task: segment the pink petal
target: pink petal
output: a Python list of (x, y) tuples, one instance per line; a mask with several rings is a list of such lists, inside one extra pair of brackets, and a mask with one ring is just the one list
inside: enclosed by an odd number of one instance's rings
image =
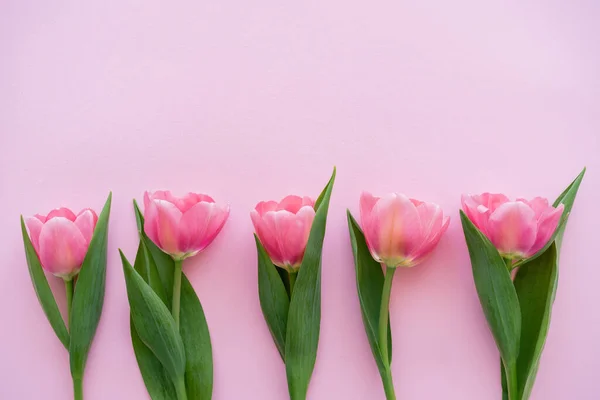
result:
[(223, 227), (229, 215), (229, 207), (219, 205), (213, 202), (198, 202), (181, 217), (179, 236), (179, 250), (183, 253), (195, 253), (203, 250), (212, 242)]
[(39, 254), (39, 239), (40, 233), (44, 224), (37, 216), (33, 217), (28, 217), (24, 220), (28, 229), (30, 238), (35, 250)]
[(536, 197), (530, 201), (521, 198), (516, 200), (526, 204), (532, 208), (535, 214), (536, 220), (539, 220), (543, 213), (552, 208), (549, 204), (547, 199), (539, 197)]
[(302, 261), (310, 233), (311, 228), (315, 215), (315, 211), (312, 206), (308, 205), (302, 207), (294, 217), (281, 221), (282, 229), (281, 237), (283, 242), (282, 244), (284, 260), (288, 262), (292, 266), (298, 266)]
[(442, 236), (446, 231), (449, 225), (450, 219), (449, 217), (445, 217), (441, 225), (438, 229), (432, 230), (431, 232), (418, 250), (414, 254), (412, 264), (412, 266), (416, 265), (423, 261), (429, 254), (435, 248), (439, 242)]
[(149, 202), (152, 200), (165, 200), (174, 203), (174, 198), (170, 191), (160, 190), (153, 192), (146, 191), (144, 194), (144, 205), (145, 209), (149, 207)]
[(74, 223), (80, 231), (88, 244), (90, 243), (97, 220), (97, 217), (94, 211), (89, 209), (85, 209), (80, 212), (76, 219)]
[(481, 204), (488, 208), (492, 213), (500, 206), (505, 203), (510, 201), (508, 197), (503, 194), (495, 194), (486, 192), (480, 195)]
[(296, 214), (304, 204), (305, 200), (301, 197), (294, 195), (289, 195), (284, 198), (278, 205), (276, 210), (286, 210), (294, 214)]
[(375, 229), (377, 225), (373, 219), (372, 214), (372, 210), (375, 205), (379, 201), (379, 197), (372, 196), (369, 192), (362, 192), (359, 202), (360, 212), (360, 223), (369, 249), (372, 255), (375, 259), (379, 260), (379, 256), (376, 249), (379, 249), (379, 234)]
[(314, 218), (314, 210), (311, 206), (306, 206), (301, 209), (297, 215), (285, 210), (269, 212), (263, 217), (264, 227), (270, 234), (269, 246), (273, 254), (272, 261), (279, 266), (291, 265), (289, 266), (297, 266), (301, 261), (303, 256), (311, 225)]
[(376, 233), (377, 239), (372, 240), (375, 246), (376, 253), (384, 260), (398, 260), (405, 258), (415, 250), (422, 241), (422, 235), (419, 214), (415, 206), (408, 197), (401, 194), (392, 194), (381, 198), (375, 205), (371, 213), (372, 221), (371, 232)]
[(537, 232), (537, 224), (534, 211), (527, 205), (521, 202), (508, 202), (500, 206), (491, 214), (488, 227), (490, 235), (490, 239), (502, 255), (517, 255), (521, 256), (527, 254), (536, 240)]
[(47, 222), (42, 228), (39, 239), (39, 245), (40, 249), (39, 254), (42, 265), (46, 270), (55, 275), (65, 277), (73, 275), (81, 266), (87, 251), (88, 244), (80, 231), (73, 222), (63, 217), (54, 217)]
[(544, 247), (553, 235), (561, 219), (564, 209), (564, 205), (562, 204), (555, 208), (548, 206), (547, 210), (543, 213), (538, 223), (537, 237), (527, 256), (531, 256)]
[(148, 206), (145, 211), (145, 222), (144, 229), (149, 238), (160, 248), (165, 252), (172, 255), (176, 255), (181, 253), (178, 248), (178, 233), (179, 235), (178, 225), (182, 217), (181, 211), (173, 204), (165, 200), (152, 200), (148, 202)]
[(258, 203), (255, 208), (256, 212), (262, 217), (265, 214), (270, 211), (275, 211), (277, 208), (278, 203), (274, 201), (270, 201), (264, 202), (264, 201)]
[(76, 217), (76, 216), (70, 209), (66, 208), (62, 207), (64, 208), (58, 208), (51, 211), (48, 215), (46, 220), (49, 220), (56, 217), (62, 217), (67, 219), (71, 221), (75, 221)]
[(210, 196), (202, 194), (192, 193), (190, 192), (178, 199), (175, 199), (175, 203), (182, 213), (186, 212), (190, 209), (196, 204), (200, 202), (214, 203), (214, 200)]
[[(257, 235), (262, 245), (274, 264), (281, 266), (283, 266), (283, 258), (281, 250), (277, 241), (277, 233), (274, 226), (265, 222), (265, 216), (261, 216), (258, 211), (255, 210), (251, 212), (251, 218)], [(271, 214), (275, 212), (273, 211), (268, 213)]]
[(35, 214), (34, 217), (38, 219), (43, 223), (45, 223), (47, 219), (47, 217), (43, 215), (39, 214)]
[(420, 247), (432, 237), (436, 235), (439, 230), (442, 226), (443, 220), (443, 212), (440, 206), (436, 204), (420, 202), (417, 208), (419, 215), (421, 226), (422, 236), (422, 240)]

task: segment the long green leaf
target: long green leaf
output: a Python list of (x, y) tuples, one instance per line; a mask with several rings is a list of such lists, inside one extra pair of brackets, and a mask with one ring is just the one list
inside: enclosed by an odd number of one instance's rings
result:
[[(164, 289), (164, 293), (167, 299), (172, 299), (174, 268), (174, 263), (171, 257), (165, 253), (152, 242), (145, 233), (143, 229), (144, 223), (144, 217), (136, 201), (134, 199), (134, 208), (136, 216), (136, 220), (139, 232), (140, 238), (148, 249), (155, 263), (157, 273), (162, 283)], [(169, 306), (171, 300), (169, 300)]]
[(388, 323), (388, 345), (390, 350), (387, 362), (382, 359), (379, 342), (379, 312), (384, 282), (384, 277), (382, 266), (376, 261), (372, 257), (367, 246), (365, 237), (361, 229), (356, 221), (348, 209), (347, 214), (351, 242), (354, 258), (358, 296), (361, 308), (363, 322), (371, 348), (374, 357), (382, 377), (386, 374), (386, 365), (391, 363), (391, 330)]
[(55, 333), (63, 345), (68, 349), (70, 340), (69, 334), (45, 275), (38, 257), (29, 237), (23, 217), (21, 215), (21, 226), (27, 264), (32, 283), (39, 302), (51, 325)]
[(522, 320), (522, 326), (520, 344), (520, 350), (517, 365), (520, 399), (527, 399), (533, 387), (540, 359), (544, 345), (550, 321), (553, 297), (553, 289), (555, 280), (557, 276), (557, 261), (556, 246), (554, 243), (543, 255), (521, 266), (515, 278), (514, 285), (519, 298)]
[(499, 253), (491, 243), (472, 223), (463, 211), (460, 212), (461, 220), (471, 260), (474, 280), (481, 305), (505, 366), (508, 378), (517, 373), (514, 369), (518, 357), (521, 326), (521, 318), (519, 304), (516, 292), (507, 267)]
[(203, 309), (199, 300), (191, 284), (184, 274), (182, 280), (181, 292), (180, 331), (184, 345), (186, 357), (186, 363), (185, 378), (188, 400), (208, 400), (212, 398), (213, 382), (213, 365), (211, 341), (208, 327)]
[(100, 214), (86, 255), (76, 282), (71, 311), (70, 322), (71, 339), (69, 348), (71, 373), (74, 380), (82, 380), (87, 358), (102, 312), (105, 290), (107, 255), (108, 228), (112, 196), (111, 192)]
[[(208, 325), (200, 302), (189, 280), (183, 274), (181, 292), (180, 331), (186, 354), (186, 365), (185, 378), (188, 400), (207, 400), (211, 398), (213, 386), (213, 370), (212, 349)], [(170, 308), (173, 290), (173, 281), (174, 263), (171, 257), (158, 248), (147, 236), (143, 230), (144, 218), (135, 200), (134, 207), (141, 241), (149, 253), (149, 276), (154, 281), (153, 287), (155, 291), (162, 290), (166, 299), (165, 304)], [(157, 277), (163, 285), (157, 285)]]
[[(175, 389), (170, 378), (162, 364), (150, 349), (142, 341), (136, 331), (132, 318), (130, 318), (130, 328), (133, 348), (140, 371), (148, 392), (152, 400), (177, 400)], [(140, 241), (134, 265), (134, 269), (139, 273), (146, 283), (149, 283), (150, 268), (148, 263), (154, 263), (142, 241)], [(155, 292), (157, 288), (153, 288)]]
[(289, 300), (288, 293), (276, 266), (273, 264), (259, 240), (255, 234), (258, 258), (258, 287), (260, 304), (266, 322), (282, 359), (285, 361), (285, 339), (289, 307)]
[(328, 209), (336, 173), (335, 167), (333, 173), (318, 203), (315, 216), (303, 259), (291, 298), (287, 324), (285, 355), (288, 386), (291, 400), (298, 400), (305, 399), (316, 358), (319, 337), (321, 309), (321, 261)]
[(519, 269), (516, 275), (514, 283), (519, 299), (521, 309), (523, 325), (521, 335), (520, 351), (518, 359), (518, 381), (521, 400), (527, 400), (532, 391), (550, 323), (552, 307), (556, 293), (558, 281), (558, 254), (568, 219), (570, 215), (577, 193), (585, 172), (585, 168), (562, 193), (553, 204), (554, 208), (560, 204), (564, 204), (564, 208), (562, 220), (545, 251), (537, 258), (527, 260)]
[(132, 320), (139, 337), (142, 341), (154, 354), (160, 361), (174, 384), (178, 383), (184, 376), (186, 359), (183, 343), (170, 312), (162, 301), (144, 280), (133, 268), (127, 260), (122, 252), (120, 252), (123, 265)]
[[(554, 207), (557, 207), (560, 203), (564, 205), (563, 217), (566, 216), (570, 216), (575, 199), (581, 183), (586, 171), (585, 167), (581, 172), (567, 188), (558, 197), (553, 204)], [(560, 253), (560, 249), (561, 247), (565, 229), (566, 229), (566, 221), (558, 230), (555, 241), (557, 246), (557, 253)]]

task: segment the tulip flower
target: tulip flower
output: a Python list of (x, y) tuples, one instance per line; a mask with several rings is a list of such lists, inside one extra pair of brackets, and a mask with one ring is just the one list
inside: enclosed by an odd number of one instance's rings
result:
[(314, 202), (311, 198), (292, 195), (286, 197), (279, 203), (273, 201), (259, 202), (251, 213), (251, 217), (257, 236), (274, 264), (288, 271), (292, 280), (300, 267), (310, 233), (312, 223), (315, 217)]
[(218, 204), (209, 196), (190, 192), (182, 197), (176, 197), (169, 191), (157, 191), (152, 193), (146, 192), (144, 196), (144, 231), (151, 241), (163, 251), (171, 256), (175, 262), (172, 311), (174, 319), (179, 327), (179, 318), (181, 275), (182, 261), (199, 253), (211, 244), (223, 227), (229, 215), (229, 205)]
[(438, 205), (411, 199), (401, 194), (393, 193), (381, 198), (375, 197), (364, 191), (360, 200), (360, 220), (370, 252), (375, 260), (389, 267), (412, 267), (422, 262), (429, 253), (433, 250), (448, 227), (450, 218), (444, 217), (443, 212)]
[[(380, 301), (378, 320), (377, 346), (372, 349), (379, 361), (380, 372), (387, 400), (395, 400), (395, 393), (391, 372), (388, 349), (388, 329), (390, 296), (394, 273), (398, 267), (412, 267), (422, 262), (436, 246), (449, 225), (450, 218), (444, 215), (442, 210), (438, 205), (411, 199), (402, 194), (392, 193), (380, 198), (363, 191), (360, 200), (360, 219), (365, 243), (374, 260), (386, 266), (381, 296), (371, 301)], [(354, 219), (349, 217), (352, 240), (358, 240), (353, 227)], [(364, 299), (374, 293), (358, 291), (361, 298), (361, 308)], [(363, 315), (372, 311), (363, 307)], [(353, 247), (357, 258), (357, 243)], [(372, 326), (366, 330), (371, 333)], [(377, 283), (371, 282), (371, 287)]]
[(46, 217), (39, 214), (26, 218), (26, 223), (32, 243), (44, 269), (54, 275), (68, 281), (78, 274), (89, 246), (98, 217), (92, 209), (84, 209), (77, 215), (67, 208), (59, 208), (51, 211)]
[(504, 258), (510, 260), (518, 260), (531, 257), (544, 247), (552, 237), (561, 219), (564, 207), (561, 203), (557, 208), (550, 206), (546, 198), (537, 197), (530, 201), (523, 199), (519, 199), (511, 202), (508, 197), (502, 194), (484, 193), (480, 195), (462, 195), (462, 206), (467, 216), (473, 223), (493, 244)]

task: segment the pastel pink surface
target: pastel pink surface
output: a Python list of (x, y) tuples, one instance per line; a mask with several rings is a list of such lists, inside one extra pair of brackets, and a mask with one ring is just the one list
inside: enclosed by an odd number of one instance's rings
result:
[[(532, 400), (592, 400), (600, 397), (600, 299), (596, 233), (600, 214), (600, 144), (600, 49), (598, 45), (600, 5), (591, 0), (518, 2), (465, 0), (428, 2), (280, 1), (169, 2), (129, 0), (79, 3), (9, 0), (0, 3), (0, 284), (0, 378), (0, 399), (65, 399), (72, 396), (67, 353), (53, 333), (35, 297), (25, 263), (18, 218), (63, 205), (77, 210), (87, 206), (99, 211), (110, 189), (114, 194), (110, 230), (106, 297), (103, 316), (87, 364), (85, 388), (86, 400), (148, 399), (131, 347), (127, 298), (117, 247), (133, 258), (138, 243), (131, 198), (141, 201), (144, 190), (167, 188), (180, 195), (193, 190), (231, 205), (231, 215), (222, 232), (207, 250), (183, 266), (203, 303), (213, 339), (215, 366), (214, 400), (286, 399), (285, 371), (262, 316), (257, 295), (256, 254), (249, 212), (262, 199), (279, 199), (292, 192), (317, 197), (335, 164), (339, 170), (331, 205), (323, 259), (322, 330), (317, 362), (308, 396), (309, 400), (349, 400), (384, 399), (382, 385), (362, 326), (344, 209), (349, 208), (357, 216), (361, 190), (379, 193), (397, 192), (440, 204), (453, 221), (436, 249), (424, 264), (397, 272), (392, 295), (393, 369), (398, 399), (496, 400), (500, 392), (498, 354), (477, 300), (458, 216), (461, 193), (502, 192), (513, 198), (541, 196), (554, 199), (585, 164), (589, 168), (569, 222), (561, 256), (560, 282), (547, 343)], [(52, 279), (61, 307), (65, 303), (60, 284)]]

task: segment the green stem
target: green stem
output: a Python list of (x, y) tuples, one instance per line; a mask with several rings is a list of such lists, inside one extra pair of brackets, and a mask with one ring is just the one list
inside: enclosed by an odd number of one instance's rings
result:
[(512, 365), (509, 369), (505, 369), (507, 372), (507, 376), (508, 394), (509, 400), (519, 400), (518, 384), (517, 377), (517, 370), (516, 365)]
[(384, 374), (382, 374), (382, 380), (386, 397), (387, 400), (396, 400), (396, 397), (393, 384), (393, 379), (391, 373), (391, 367), (388, 365)]
[(297, 276), (297, 272), (289, 271), (288, 270), (289, 277), (290, 293), (290, 298), (293, 291)]
[(176, 382), (175, 386), (177, 397), (178, 400), (187, 400), (187, 397), (185, 383), (183, 377)]
[(179, 329), (180, 303), (181, 282), (182, 268), (182, 260), (175, 260), (174, 277), (173, 289), (172, 308), (172, 315), (174, 319), (177, 329)]
[(73, 378), (74, 398), (74, 400), (83, 400), (83, 382), (81, 378)]
[(393, 278), (395, 272), (395, 268), (387, 266), (381, 301), (379, 319), (379, 343), (383, 361), (387, 364), (389, 359), (388, 354), (388, 331), (389, 309), (390, 296)]
[(67, 306), (67, 326), (70, 327), (70, 318), (72, 306), (73, 292), (73, 280), (72, 278), (64, 281), (65, 285), (66, 296)]

